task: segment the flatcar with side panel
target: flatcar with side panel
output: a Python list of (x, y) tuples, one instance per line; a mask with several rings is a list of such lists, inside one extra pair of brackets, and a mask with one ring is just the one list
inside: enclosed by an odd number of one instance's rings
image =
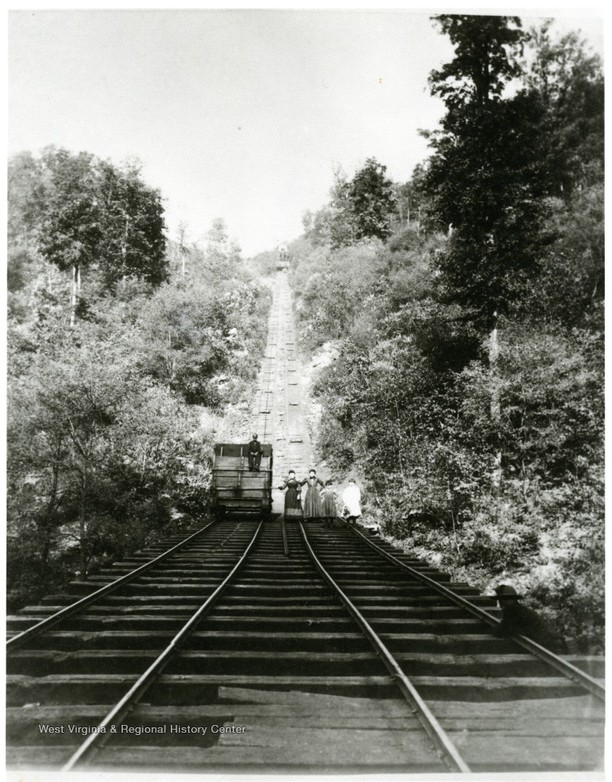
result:
[(221, 515), (232, 513), (251, 513), (268, 519), (272, 509), (272, 482), (273, 450), (271, 445), (262, 443), (261, 461), (258, 470), (249, 471), (247, 445), (232, 443), (217, 443), (214, 447), (214, 460), (212, 474), (212, 506), (214, 514)]

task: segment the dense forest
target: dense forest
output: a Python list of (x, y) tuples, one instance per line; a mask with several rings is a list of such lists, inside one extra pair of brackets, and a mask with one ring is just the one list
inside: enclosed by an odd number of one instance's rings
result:
[(428, 133), (431, 153), (406, 183), (393, 183), (380, 162), (369, 158), (352, 178), (337, 169), (327, 206), (304, 216), (304, 235), (291, 245), (291, 272), (303, 346), (325, 359), (312, 389), (322, 411), (316, 437), (319, 456), (339, 478), (356, 474), (367, 493), (366, 515), (379, 521), (383, 534), (483, 589), (508, 579), (582, 651), (602, 649), (604, 612), (604, 457), (603, 453), (604, 321), (604, 91), (601, 64), (576, 34), (554, 37), (550, 22), (527, 32), (516, 17), (440, 16), (434, 21), (454, 46), (455, 58), (430, 76), (430, 90), (445, 102), (440, 130)]
[(88, 154), (50, 148), (37, 157), (25, 152), (9, 162), (8, 287), (8, 603), (11, 610), (35, 599), (77, 574), (82, 578), (100, 566), (206, 512), (213, 437), (201, 424), (202, 411), (222, 411), (242, 399), (257, 370), (263, 348), (270, 293), (246, 269), (238, 248), (229, 240), (222, 220), (215, 221), (203, 243), (188, 242), (183, 226), (175, 243), (166, 241), (161, 194), (144, 183), (135, 162), (119, 167)]

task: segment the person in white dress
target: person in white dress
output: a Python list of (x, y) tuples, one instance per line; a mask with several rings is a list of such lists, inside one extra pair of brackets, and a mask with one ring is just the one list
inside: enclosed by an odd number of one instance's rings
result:
[(343, 490), (342, 499), (344, 506), (344, 513), (349, 524), (356, 525), (356, 520), (361, 517), (361, 492), (354, 479), (350, 478), (347, 487)]

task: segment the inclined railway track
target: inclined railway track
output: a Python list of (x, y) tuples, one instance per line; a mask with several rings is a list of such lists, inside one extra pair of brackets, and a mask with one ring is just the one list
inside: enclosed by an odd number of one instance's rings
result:
[[(179, 551), (183, 550), (202, 535), (215, 522), (211, 522), (205, 526), (172, 545), (162, 553), (139, 566), (118, 577), (86, 595), (81, 599), (62, 608), (38, 621), (31, 622), (25, 619), (29, 626), (13, 635), (7, 641), (7, 650), (11, 651), (23, 645), (30, 639), (53, 627), (68, 618), (83, 611), (88, 607), (113, 593), (147, 573)], [(82, 585), (86, 587), (90, 584), (95, 582), (96, 578)]]
[[(41, 719), (45, 719), (43, 703), (50, 703), (56, 725), (39, 721), (39, 736), (67, 734), (73, 738), (97, 727), (74, 718), (74, 704), (87, 704), (121, 691), (145, 663), (151, 662), (126, 695), (120, 698), (112, 714), (113, 724), (119, 724), (125, 714), (143, 694), (214, 602), (243, 562), (260, 531), (261, 522), (212, 522), (182, 539), (150, 559), (154, 547), (85, 582), (72, 582), (71, 591), (88, 591), (85, 596), (72, 603), (70, 594), (46, 598), (46, 604), (69, 603), (63, 607), (30, 607), (9, 620), (7, 698), (8, 709), (7, 722), (9, 745), (13, 723), (19, 734), (19, 706), (28, 715), (42, 706)], [(58, 733), (41, 731), (40, 725), (60, 728)], [(89, 746), (92, 736), (100, 738), (105, 730), (90, 734)], [(66, 714), (62, 714), (62, 704), (69, 704)], [(123, 575), (112, 577), (120, 570), (128, 570)], [(80, 756), (70, 761), (70, 767), (80, 760)]]
[(412, 710), (437, 749), (441, 757), (451, 771), (469, 772), (470, 768), (419, 694), (412, 683), (402, 670), (398, 662), (375, 631), (355, 605), (325, 568), (315, 553), (309, 541), (303, 524), (300, 522), (300, 529), (310, 557), (321, 574), (330, 585), (368, 640), (394, 680)]
[(178, 652), (219, 598), (223, 591), (243, 565), (258, 536), (263, 522), (260, 522), (243, 554), (226, 577), (183, 626), (170, 642), (120, 700), (107, 714), (97, 727), (73, 754), (64, 766), (62, 770), (71, 770), (89, 759), (105, 742), (110, 730), (122, 725), (124, 718), (134, 707), (161, 674), (164, 669)]
[[(451, 603), (463, 609), (490, 628), (496, 630), (500, 623), (500, 620), (446, 587), (429, 576), (405, 563), (386, 547), (379, 545), (369, 538), (359, 530), (352, 528), (352, 532), (360, 537), (369, 547), (373, 549), (385, 559), (400, 568), (412, 578), (429, 586)], [(605, 702), (605, 688), (601, 682), (526, 636), (517, 636), (512, 642), (550, 666), (602, 702)]]
[[(364, 770), (393, 771), (597, 769), (603, 713), (599, 703), (601, 684), (593, 677), (586, 683), (556, 675), (562, 671), (513, 642), (493, 636), (488, 625), (468, 607), (490, 606), (491, 601), (462, 584), (444, 585), (445, 576), (422, 563), (391, 552), (346, 528), (325, 530), (318, 524), (286, 526), (291, 556), (285, 556), (280, 523), (220, 521), (186, 540), (112, 589), (103, 583), (97, 598), (16, 640), (9, 641), (8, 716), (9, 767), (43, 766), (70, 769), (91, 762), (97, 768), (200, 770)], [(87, 735), (39, 732), (44, 724), (76, 726)], [(13, 627), (35, 622), (31, 609)], [(139, 563), (128, 560), (123, 570)]]
[[(603, 755), (604, 685), (595, 675), (603, 676), (603, 659), (576, 658), (573, 664), (525, 637), (505, 638), (495, 634), (499, 621), (493, 599), (481, 596), (467, 584), (445, 585), (445, 575), (347, 525), (343, 530), (327, 530), (313, 525), (310, 542), (329, 579), (378, 635), (404, 674), (409, 674), (412, 683), (442, 726), (472, 770), (600, 769)], [(499, 719), (503, 715), (520, 715), (524, 725), (512, 725), (514, 719)], [(459, 714), (464, 736), (451, 731)], [(483, 720), (489, 712), (492, 718), (483, 732)], [(580, 669), (580, 664), (593, 667), (592, 673)]]

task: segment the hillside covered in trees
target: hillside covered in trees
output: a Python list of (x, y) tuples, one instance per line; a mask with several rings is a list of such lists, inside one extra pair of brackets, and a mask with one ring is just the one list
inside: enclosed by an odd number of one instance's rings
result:
[(372, 158), (351, 179), (338, 169), (327, 206), (304, 216), (304, 235), (291, 245), (293, 282), (303, 344), (311, 352), (323, 351), (329, 360), (318, 375), (313, 389), (322, 410), (317, 440), (319, 455), (339, 478), (355, 473), (367, 491), (366, 514), (380, 521), (383, 533), (484, 589), (508, 579), (584, 651), (602, 649), (604, 612), (604, 405), (604, 165), (603, 154), (604, 94), (601, 64), (574, 33), (556, 39), (549, 25), (526, 32), (515, 17), (439, 16), (435, 22), (453, 44), (455, 57), (430, 77), (430, 90), (442, 98), (447, 108), (439, 130), (428, 134), (431, 153), (407, 183), (392, 183), (383, 164)]
[(202, 411), (223, 411), (228, 404), (239, 402), (257, 370), (263, 346), (270, 293), (246, 270), (238, 248), (229, 241), (222, 220), (215, 222), (202, 246), (186, 242), (183, 231), (177, 243), (166, 242), (161, 195), (142, 180), (137, 165), (119, 167), (88, 154), (48, 148), (37, 158), (26, 152), (9, 161), (8, 356), (8, 593), (10, 610), (38, 598), (79, 572), (81, 578), (106, 561), (113, 560), (206, 511), (212, 451), (211, 435), (200, 424)]

